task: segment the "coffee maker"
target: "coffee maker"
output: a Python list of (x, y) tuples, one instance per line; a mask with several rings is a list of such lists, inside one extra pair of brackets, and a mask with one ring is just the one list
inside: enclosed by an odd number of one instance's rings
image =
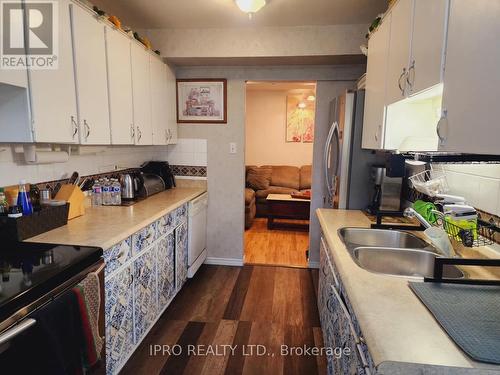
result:
[(403, 180), (403, 177), (390, 177), (386, 165), (373, 165), (371, 169), (370, 181), (373, 185), (373, 193), (370, 205), (369, 205), (368, 210), (370, 213), (375, 214), (380, 211), (401, 211), (401, 196)]

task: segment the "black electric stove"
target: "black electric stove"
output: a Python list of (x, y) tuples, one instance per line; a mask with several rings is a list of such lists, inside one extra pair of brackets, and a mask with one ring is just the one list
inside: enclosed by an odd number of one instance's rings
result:
[(5, 320), (10, 320), (23, 309), (28, 313), (29, 307), (39, 302), (45, 297), (50, 296), (50, 293), (64, 285), (93, 265), (102, 261), (102, 248), (32, 243), (19, 242), (17, 243), (0, 243), (0, 332), (3, 325), (9, 323)]

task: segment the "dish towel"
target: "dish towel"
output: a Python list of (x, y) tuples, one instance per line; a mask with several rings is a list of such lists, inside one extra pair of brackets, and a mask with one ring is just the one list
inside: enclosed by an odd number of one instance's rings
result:
[(99, 361), (104, 342), (103, 338), (99, 336), (99, 328), (98, 323), (101, 300), (100, 291), (100, 282), (96, 271), (88, 274), (86, 278), (79, 283), (73, 290), (77, 298), (82, 322), (82, 326), (85, 350), (83, 356), (84, 368), (89, 369)]

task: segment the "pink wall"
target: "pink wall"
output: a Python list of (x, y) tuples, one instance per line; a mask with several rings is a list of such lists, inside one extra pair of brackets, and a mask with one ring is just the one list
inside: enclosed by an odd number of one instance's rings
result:
[(246, 97), (246, 138), (245, 161), (246, 165), (292, 165), (299, 166), (312, 164), (313, 148), (313, 143), (285, 143), (286, 112), (286, 103), (287, 91), (268, 91), (264, 90), (260, 91), (247, 90)]

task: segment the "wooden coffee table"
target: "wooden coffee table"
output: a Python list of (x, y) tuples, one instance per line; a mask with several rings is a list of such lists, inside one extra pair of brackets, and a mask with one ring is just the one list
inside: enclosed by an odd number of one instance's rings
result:
[(310, 199), (299, 199), (293, 198), (288, 194), (270, 194), (267, 196), (268, 214), (267, 228), (271, 230), (280, 228), (281, 229), (289, 229), (307, 231), (309, 230), (309, 224), (291, 223), (277, 223), (273, 221), (276, 219), (303, 220), (309, 220), (310, 216)]

